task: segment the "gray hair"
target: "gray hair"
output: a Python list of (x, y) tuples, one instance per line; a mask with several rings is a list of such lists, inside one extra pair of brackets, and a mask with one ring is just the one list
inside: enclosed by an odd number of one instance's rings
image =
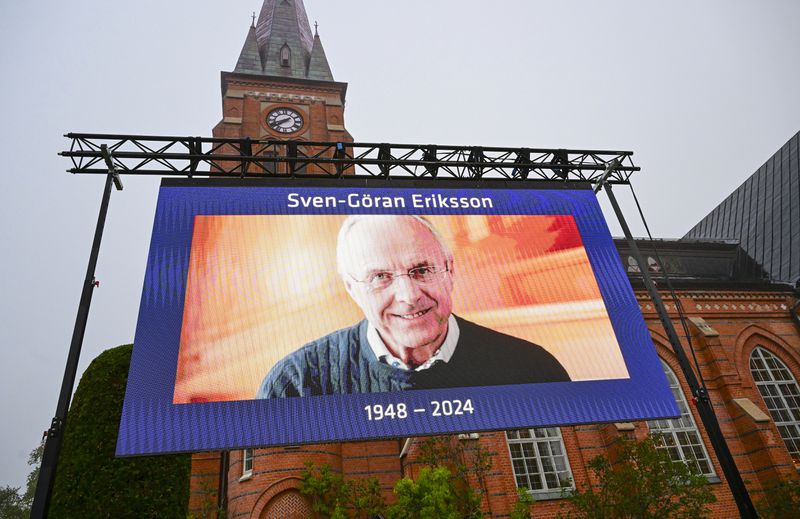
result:
[(377, 215), (358, 214), (354, 215), (349, 215), (343, 222), (338, 233), (336, 253), (337, 261), (337, 269), (340, 275), (344, 276), (345, 272), (344, 266), (346, 253), (346, 240), (352, 228), (359, 222), (370, 219), (376, 216), (388, 216), (405, 217), (413, 219), (420, 223), (430, 231), (444, 254), (448, 263), (452, 264), (453, 258), (453, 254), (450, 248), (436, 228), (432, 224), (429, 220), (422, 216), (414, 215)]

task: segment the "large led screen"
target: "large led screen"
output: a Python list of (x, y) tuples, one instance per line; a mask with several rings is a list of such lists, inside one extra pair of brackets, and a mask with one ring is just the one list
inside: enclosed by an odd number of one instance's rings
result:
[(679, 415), (648, 333), (593, 191), (555, 185), (534, 189), (520, 184), (483, 182), (479, 185), (447, 181), (285, 180), (264, 182), (164, 181), (160, 190), (117, 449), (119, 455), (237, 448), (657, 418)]

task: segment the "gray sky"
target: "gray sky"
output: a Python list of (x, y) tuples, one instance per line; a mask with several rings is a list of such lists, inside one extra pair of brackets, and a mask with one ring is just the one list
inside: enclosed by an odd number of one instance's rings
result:
[[(311, 24), (315, 19), (336, 80), (349, 83), (345, 124), (357, 141), (426, 143), (633, 150), (641, 171), (633, 181), (655, 236), (680, 237), (800, 129), (800, 3), (795, 0), (749, 1), (566, 1), (560, 2), (407, 0), (399, 2), (305, 0)], [(152, 0), (113, 3), (106, 0), (0, 2), (0, 144), (5, 170), (0, 202), (3, 277), (0, 292), (0, 391), (5, 424), (0, 430), (0, 484), (22, 485), (28, 470), (26, 460), (54, 413), (101, 195), (103, 178), (67, 175), (68, 161), (56, 155), (69, 145), (63, 134), (69, 131), (164, 135), (208, 135), (221, 117), (220, 70), (233, 70), (253, 12), (262, 1)], [(125, 191), (113, 193), (97, 274), (103, 284), (95, 293), (79, 372), (103, 350), (133, 340), (158, 183), (156, 178), (125, 178)], [(627, 193), (618, 189), (635, 233), (643, 234)]]

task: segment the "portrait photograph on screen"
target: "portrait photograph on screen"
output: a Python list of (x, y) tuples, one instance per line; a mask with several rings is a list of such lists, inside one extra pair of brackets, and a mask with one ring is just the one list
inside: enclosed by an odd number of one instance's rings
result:
[[(256, 399), (268, 372), (303, 346), (336, 341), (337, 333), (348, 342), (335, 355), (326, 351), (333, 362), (345, 357), (348, 367), (330, 366), (327, 370), (360, 371), (364, 373), (343, 373), (339, 384), (307, 381), (306, 387), (293, 388), (292, 395), (392, 391), (392, 369), (370, 369), (370, 363), (390, 365), (395, 356), (387, 349), (382, 360), (371, 346), (365, 330), (388, 327), (386, 335), (415, 333), (414, 328), (433, 328), (432, 334), (446, 338), (448, 316), (457, 316), (463, 344), (474, 324), (481, 343), (470, 347), (482, 350), (477, 358), (461, 344), (454, 344), (451, 359), (466, 356), (458, 374), (432, 367), (424, 368), (441, 375), (424, 377), (425, 388), (481, 385), (559, 380), (577, 381), (628, 378), (628, 372), (573, 216), (569, 215), (421, 215), (442, 238), (453, 259), (447, 259), (438, 244), (421, 222), (406, 222), (408, 215), (366, 215), (351, 228), (350, 242), (370, 239), (374, 242), (350, 244), (362, 258), (347, 258), (351, 268), (382, 277), (396, 264), (407, 271), (416, 267), (448, 269), (433, 284), (410, 288), (415, 294), (395, 294), (409, 283), (398, 278), (384, 288), (363, 287), (337, 269), (337, 238), (347, 215), (238, 216), (195, 216), (173, 404)], [(367, 317), (349, 292), (359, 291), (382, 308)], [(364, 255), (375, 248), (378, 254), (393, 252), (411, 255), (408, 264), (401, 258), (380, 258), (384, 263), (372, 265)], [(536, 378), (534, 372), (552, 358), (564, 371)], [(392, 315), (392, 311), (409, 315), (426, 310), (428, 323), (415, 324), (413, 319)], [(395, 390), (420, 388), (398, 381)], [(377, 240), (368, 229), (361, 233), (357, 226), (376, 227)], [(275, 390), (272, 396), (287, 396), (287, 392)], [(520, 346), (507, 351), (507, 342)], [(401, 371), (414, 371), (404, 362)], [(311, 351), (315, 360), (324, 353)], [(529, 378), (515, 372), (532, 372)], [(378, 321), (370, 327), (369, 316)]]

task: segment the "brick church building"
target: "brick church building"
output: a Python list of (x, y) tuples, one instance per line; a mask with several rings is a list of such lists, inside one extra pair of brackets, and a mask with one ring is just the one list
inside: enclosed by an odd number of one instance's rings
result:
[[(800, 322), (797, 316), (798, 296), (790, 284), (772, 281), (735, 241), (686, 239), (657, 242), (657, 256), (649, 243), (639, 243), (648, 264), (640, 266), (634, 261), (624, 240), (616, 243), (682, 415), (679, 419), (486, 432), (459, 435), (457, 441), (480, 446), (491, 454), (492, 466), (487, 479), (483, 509), (487, 517), (507, 517), (517, 499), (517, 487), (527, 488), (536, 499), (535, 516), (551, 517), (560, 511), (563, 485), (585, 489), (596, 483), (586, 464), (597, 455), (609, 455), (620, 438), (642, 439), (655, 430), (665, 436), (665, 446), (674, 460), (695, 463), (706, 476), (718, 500), (711, 507), (714, 517), (736, 517), (737, 509), (692, 400), (690, 392), (651, 301), (639, 278), (640, 268), (647, 268), (658, 281), (664, 270), (669, 271), (678, 301), (662, 293), (672, 318), (678, 322), (678, 302), (686, 314), (698, 368), (707, 385), (721, 427), (736, 464), (754, 501), (779, 481), (797, 477), (800, 461)], [(234, 71), (221, 73), (222, 119), (212, 132), (215, 137), (353, 142), (343, 120), (347, 83), (335, 82), (317, 31), (311, 28), (302, 0), (265, 0), (260, 15), (249, 29)], [(309, 518), (310, 506), (298, 490), (305, 463), (326, 464), (345, 478), (378, 478), (385, 497), (391, 501), (392, 487), (402, 477), (415, 475), (419, 469), (419, 438), (395, 438), (390, 440), (197, 453), (193, 454), (190, 510), (198, 515), (209, 497), (227, 511), (227, 518)]]

